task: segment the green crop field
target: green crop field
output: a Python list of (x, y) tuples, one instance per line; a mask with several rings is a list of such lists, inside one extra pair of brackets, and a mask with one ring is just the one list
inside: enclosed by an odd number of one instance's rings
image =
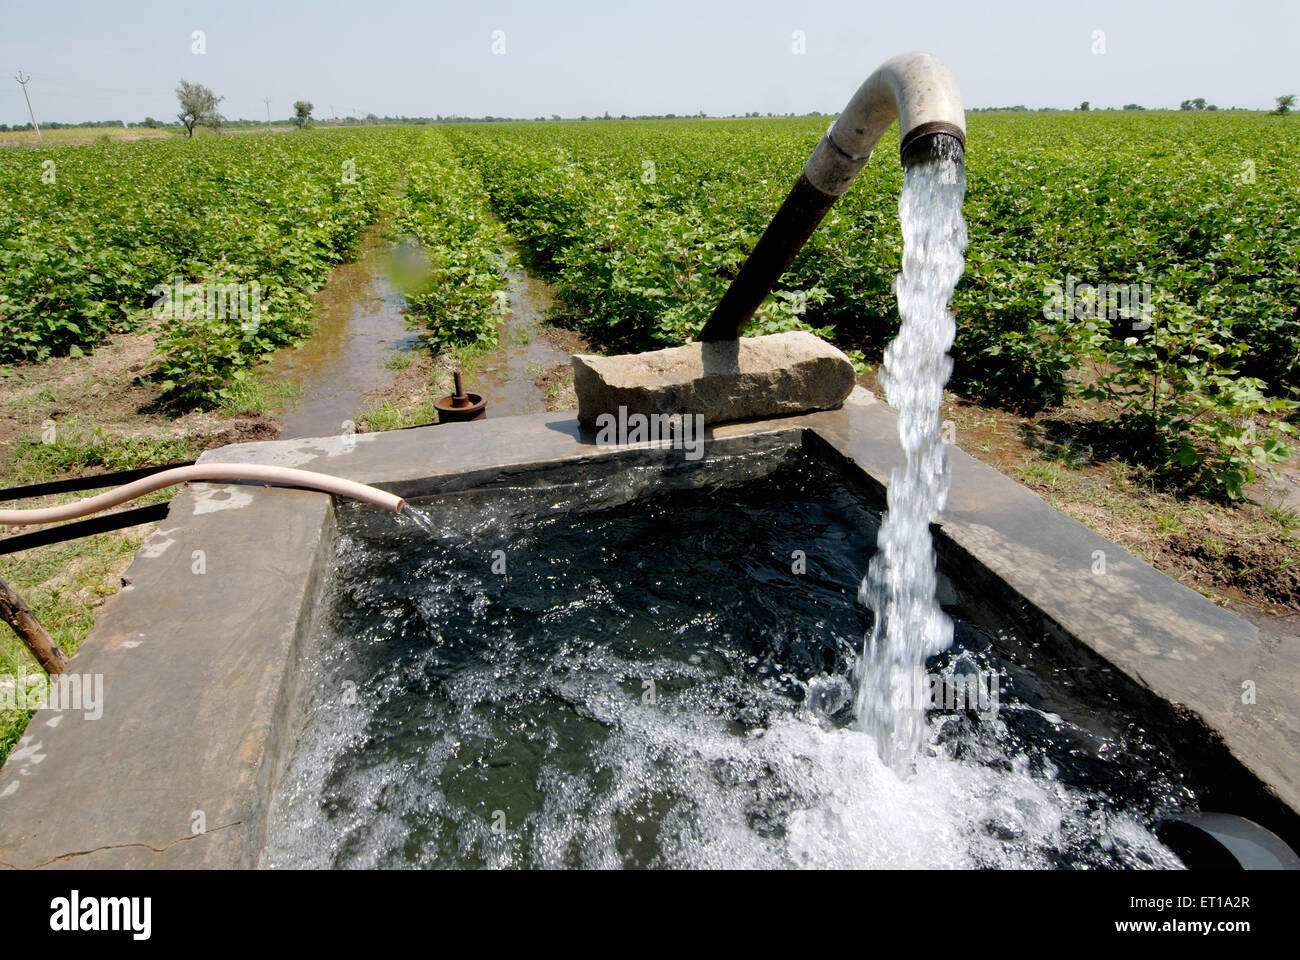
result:
[[(969, 127), (967, 220), (971, 231), (965, 276), (955, 295), (954, 387), (987, 403), (1033, 409), (1079, 397), (1099, 401), (1109, 434), (1201, 486), (1235, 496), (1260, 465), (1283, 458), (1289, 426), (1283, 419), (1300, 385), (1300, 224), (1293, 213), (1300, 190), (1300, 127), (1267, 115), (973, 115)], [(448, 132), (464, 160), (479, 171), (496, 209), (542, 270), (555, 279), (572, 321), (596, 340), (637, 349), (689, 339), (708, 315), (825, 128), (824, 119), (469, 126)], [(876, 357), (898, 326), (892, 285), (902, 257), (896, 205), (903, 176), (889, 139), (804, 250), (753, 325), (755, 334), (804, 325), (867, 357)], [(1124, 330), (1084, 301), (1052, 314), (1050, 291), (1085, 285), (1146, 289), (1151, 307), (1148, 328)]]
[[(256, 363), (310, 330), (311, 294), (353, 249), (362, 230), (390, 202), (401, 230), (429, 248), (435, 268), (431, 284), (410, 301), (436, 344), (494, 343), (502, 265), (514, 249), (557, 288), (561, 318), (604, 349), (641, 349), (688, 340), (699, 328), (776, 208), (827, 124), (826, 118), (476, 124), (161, 140), (0, 151), (0, 365), (93, 350), (105, 336), (160, 322), (154, 375), (161, 389), (188, 403), (213, 403)], [(1130, 446), (1160, 471), (1214, 494), (1235, 497), (1261, 467), (1286, 458), (1292, 400), (1300, 393), (1300, 164), (1300, 124), (1269, 114), (973, 114), (968, 128), (967, 269), (952, 303), (958, 320), (953, 387), (983, 403), (1026, 411), (1081, 400), (1092, 404), (1103, 442)], [(903, 175), (889, 136), (750, 325), (753, 334), (803, 327), (821, 332), (860, 361), (874, 361), (898, 325), (892, 287), (902, 253), (896, 206)], [(157, 288), (178, 284), (257, 284), (262, 312), (256, 324), (178, 308), (158, 319)], [(1143, 301), (1149, 312), (1105, 313), (1105, 292), (1117, 288)]]

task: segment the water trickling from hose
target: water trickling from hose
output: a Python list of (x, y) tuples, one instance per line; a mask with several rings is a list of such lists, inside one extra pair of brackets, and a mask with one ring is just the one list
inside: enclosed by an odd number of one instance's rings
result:
[(404, 503), (397, 515), (399, 524), (411, 523), (425, 534), (437, 538), (437, 528), (432, 519), (424, 512), (408, 503)]
[(942, 136), (924, 158), (907, 166), (899, 207), (904, 243), (903, 270), (894, 283), (903, 324), (885, 353), (881, 379), (888, 403), (898, 411), (899, 433), (906, 456), (906, 464), (893, 470), (888, 490), (888, 510), (878, 534), (877, 552), (860, 587), (860, 597), (876, 615), (856, 671), (856, 715), (858, 726), (874, 736), (881, 758), (898, 772), (906, 772), (923, 746), (926, 727), (925, 708), (913, 685), (927, 658), (951, 646), (953, 625), (937, 601), (935, 556), (929, 526), (931, 516), (944, 508), (949, 480), (939, 404), (953, 365), (948, 354), (956, 327), (947, 305), (963, 270), (967, 231), (961, 212), (966, 180), (960, 147)]

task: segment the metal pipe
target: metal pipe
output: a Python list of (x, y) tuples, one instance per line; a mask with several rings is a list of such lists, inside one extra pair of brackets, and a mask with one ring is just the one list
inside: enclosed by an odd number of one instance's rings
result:
[(187, 482), (221, 482), (238, 481), (306, 488), (371, 504), (396, 513), (404, 507), (404, 500), (382, 490), (344, 479), (298, 469), (250, 464), (198, 464), (159, 472), (90, 498), (55, 507), (13, 510), (0, 510), (0, 525), (25, 525), (54, 523), (100, 512), (157, 490)]
[(1157, 822), (1153, 829), (1158, 839), (1175, 852), (1189, 869), (1240, 870), (1300, 870), (1300, 857), (1276, 834), (1255, 822), (1234, 814), (1189, 811), (1172, 815)]
[(900, 127), (900, 160), (905, 166), (927, 153), (926, 146), (941, 138), (950, 138), (963, 152), (965, 141), (964, 111), (955, 78), (943, 63), (929, 53), (915, 52), (898, 55), (882, 64), (859, 88), (817, 146), (789, 194), (699, 334), (698, 341), (735, 340), (831, 208), (866, 163), (882, 134), (897, 117)]

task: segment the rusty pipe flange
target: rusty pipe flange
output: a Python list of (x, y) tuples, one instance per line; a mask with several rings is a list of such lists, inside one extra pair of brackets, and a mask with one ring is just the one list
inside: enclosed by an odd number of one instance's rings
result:
[(479, 394), (468, 392), (464, 395), (469, 402), (462, 405), (457, 405), (455, 395), (446, 395), (435, 399), (435, 405), (439, 423), (462, 422), (486, 419), (486, 400)]

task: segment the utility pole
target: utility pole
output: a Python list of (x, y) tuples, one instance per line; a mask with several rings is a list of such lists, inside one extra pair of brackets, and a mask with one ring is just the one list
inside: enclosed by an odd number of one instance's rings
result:
[(30, 79), (30, 75), (24, 78), (20, 69), (15, 78), (22, 87), (29, 111), (30, 116), (38, 138), (38, 143), (42, 141), (39, 125), (35, 117), (26, 86)]
[(271, 120), (270, 118), (269, 105), (272, 99), (268, 97), (263, 99), (266, 106), (267, 118), (267, 127), (268, 131), (270, 130)]

